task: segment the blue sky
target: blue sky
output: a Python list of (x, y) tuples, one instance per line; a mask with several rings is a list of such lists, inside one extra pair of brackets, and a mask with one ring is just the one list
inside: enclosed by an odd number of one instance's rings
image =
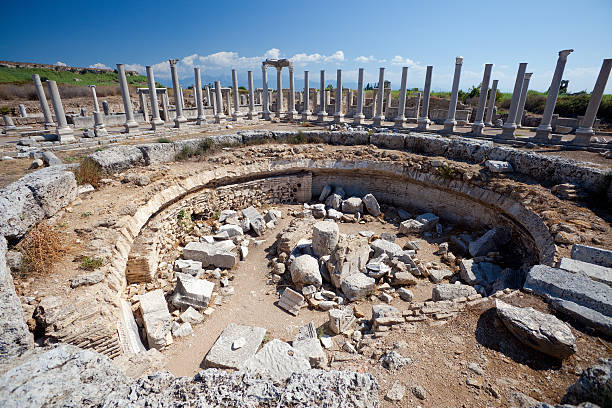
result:
[[(408, 86), (423, 88), (426, 65), (433, 65), (433, 90), (450, 90), (455, 57), (461, 55), (464, 61), (460, 86), (463, 90), (480, 83), (484, 63), (494, 63), (493, 79), (499, 79), (499, 88), (511, 92), (519, 62), (528, 62), (527, 72), (533, 72), (530, 89), (547, 90), (559, 50), (570, 48), (576, 50), (568, 58), (564, 79), (570, 80), (570, 91), (591, 90), (604, 58), (612, 58), (612, 0), (450, 1), (332, 1), (202, 1), (198, 2), (124, 1), (116, 2), (108, 0), (101, 2), (67, 1), (27, 2), (27, 10), (20, 2), (5, 2), (2, 6), (4, 17), (1, 27), (0, 59), (78, 66), (98, 65), (114, 68), (118, 62), (144, 73), (144, 65), (154, 65), (157, 80), (169, 85), (168, 58), (179, 58), (181, 85), (193, 84), (193, 66), (202, 66), (203, 83), (221, 80), (223, 84), (231, 84), (231, 68), (238, 69), (239, 85), (246, 85), (247, 70), (253, 70), (256, 84), (261, 84), (261, 61), (267, 56), (293, 59), (296, 70), (296, 89), (303, 88), (303, 70), (310, 70), (310, 87), (318, 87), (320, 70), (325, 68), (327, 83), (335, 84), (336, 69), (342, 69), (344, 86), (356, 86), (358, 67), (365, 67), (367, 82), (377, 82), (379, 67), (386, 67), (386, 79), (391, 80), (393, 88), (398, 88), (402, 66), (409, 66)], [(275, 73), (269, 69), (269, 82), (275, 87)], [(612, 79), (605, 90), (612, 94)], [(283, 85), (288, 86), (288, 77), (285, 72)]]

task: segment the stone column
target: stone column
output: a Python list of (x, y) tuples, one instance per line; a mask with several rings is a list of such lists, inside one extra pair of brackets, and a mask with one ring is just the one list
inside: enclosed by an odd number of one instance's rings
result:
[(169, 113), (169, 99), (167, 87), (165, 90), (164, 88), (164, 92), (162, 95), (162, 109), (164, 113), (164, 121), (167, 122), (170, 120)]
[(575, 145), (587, 146), (591, 143), (591, 138), (594, 134), (593, 126), (596, 119), (596, 115), (600, 105), (603, 95), (612, 67), (612, 59), (604, 59), (592, 93), (586, 111), (578, 129), (576, 131), (576, 135), (572, 142)]
[(311, 115), (310, 107), (309, 76), (309, 71), (305, 71), (304, 74), (304, 100), (302, 114), (302, 120), (305, 122), (309, 120), (309, 116)]
[(184, 110), (185, 108), (184, 98), (183, 93), (183, 88), (179, 86), (179, 90), (180, 100), (181, 109)]
[(207, 106), (209, 107), (213, 106), (213, 104), (211, 98), (210, 88), (207, 84), (205, 87), (206, 96)]
[(195, 78), (194, 91), (196, 102), (197, 109), (197, 113), (196, 124), (199, 125), (206, 123), (206, 119), (204, 113), (203, 98), (202, 91), (201, 76), (200, 67), (194, 67), (194, 74)]
[(351, 114), (352, 107), (353, 91), (350, 89), (347, 90), (346, 101), (346, 113), (345, 117), (352, 117), (352, 112)]
[(237, 75), (236, 70), (232, 68), (232, 85), (233, 99), (234, 109), (232, 113), (232, 117), (234, 121), (240, 121), (242, 120), (239, 108), (239, 93)]
[(139, 102), (141, 107), (141, 111), (143, 114), (144, 120), (145, 122), (149, 122), (148, 109), (147, 111), (146, 98), (144, 94), (144, 93), (137, 89), (137, 93), (139, 98)]
[(103, 112), (105, 116), (109, 115), (109, 113), (110, 111), (108, 102), (105, 100), (103, 100), (102, 103)]
[(450, 133), (454, 132), (454, 128), (456, 124), (455, 116), (456, 112), (456, 108), (458, 97), (459, 84), (462, 65), (463, 57), (456, 57), (456, 62), (450, 100), (448, 114), (447, 118), (444, 123), (444, 132)]
[(481, 85), (479, 98), (477, 110), (474, 123), (472, 125), (472, 132), (476, 135), (481, 135), (485, 125), (483, 121), (487, 97), (488, 90), (491, 74), (493, 64), (485, 64), (485, 68)]
[(60, 143), (76, 142), (73, 131), (73, 129), (68, 126), (60, 95), (55, 81), (47, 81), (48, 88), (51, 98), (57, 122), (56, 134)]
[(547, 100), (540, 124), (536, 130), (536, 136), (532, 139), (536, 142), (547, 142), (552, 131), (551, 123), (554, 111), (565, 66), (569, 55), (574, 49), (569, 49), (560, 51), (555, 70), (548, 93)]
[(266, 66), (262, 64), (262, 76), (263, 96), (262, 118), (265, 120), (271, 120), (270, 114), (269, 107), (269, 92), (267, 82), (267, 73)]
[(99, 112), (99, 106), (96, 91), (96, 85), (89, 85), (90, 90), (91, 88), (94, 105), (94, 112)]
[(524, 111), (529, 84), (532, 73), (525, 73), (522, 87), (521, 96), (519, 102), (517, 117), (517, 128), (521, 127)]
[(4, 133), (7, 134), (10, 132), (16, 132), (17, 128), (14, 124), (12, 117), (6, 114), (2, 115), (4, 122)]
[(421, 110), (417, 120), (417, 130), (428, 130), (430, 122), (428, 115), (430, 96), (433, 66), (427, 66), (426, 71), (422, 109)]
[(277, 108), (276, 117), (280, 119), (283, 108), (283, 104), (282, 83), (282, 69), (281, 67), (277, 67)]
[(156, 87), (154, 75), (153, 71), (152, 66), (146, 66), (147, 79), (148, 83), (150, 104), (151, 104), (151, 111), (152, 117), (150, 123), (153, 130), (164, 125), (164, 121), (160, 117), (159, 107)]
[(294, 71), (293, 66), (289, 66), (289, 99), (288, 104), (289, 102), (288, 117), (289, 121), (293, 121), (293, 120), (297, 119), (298, 113), (295, 108), (296, 103), (295, 102), (295, 90), (294, 75)]
[(376, 108), (376, 114), (373, 119), (373, 126), (382, 126), (384, 120), (383, 109), (384, 87), (384, 74), (385, 68), (381, 67), (379, 70), (379, 76), (378, 89), (376, 97), (377, 97)]
[(187, 122), (187, 120), (183, 113), (182, 96), (176, 67), (177, 59), (169, 59), (174, 94), (176, 115), (174, 120), (176, 128), (180, 128), (180, 124)]
[(231, 98), (231, 91), (228, 87), (225, 92), (225, 104), (227, 107), (227, 115), (230, 116), (231, 114), (231, 109), (232, 105)]
[(363, 123), (365, 116), (363, 113), (364, 95), (364, 68), (359, 68), (358, 81), (357, 102), (357, 106), (356, 111), (353, 117), (353, 123), (358, 125)]
[(39, 74), (33, 74), (32, 76), (37, 95), (41, 106), (41, 110), (43, 114), (45, 123), (44, 124), (44, 128), (47, 129), (55, 125), (52, 116), (46, 97), (40, 78)]
[(225, 116), (223, 112), (223, 101), (220, 81), (215, 81), (215, 85), (216, 103), (215, 101), (216, 108), (215, 119), (215, 123), (222, 123), (226, 121)]
[(336, 110), (334, 117), (334, 123), (342, 123), (344, 116), (342, 110), (342, 72), (339, 68), (337, 71), (337, 85), (335, 98)]
[(21, 117), (27, 118), (28, 117), (27, 112), (24, 104), (19, 104), (19, 108)]
[(522, 89), (527, 63), (520, 63), (516, 79), (507, 119), (502, 128), (502, 133), (495, 137), (499, 139), (511, 140), (515, 138), (514, 133), (516, 129), (516, 118), (518, 111), (518, 106)]
[(103, 115), (101, 111), (100, 113), (99, 106), (96, 91), (96, 85), (89, 85), (90, 89), (91, 89), (94, 103), (94, 109), (93, 113), (94, 121), (94, 133), (96, 137), (108, 136), (108, 134), (103, 121)]
[[(124, 125), (126, 134), (138, 128), (138, 123), (134, 119), (133, 110), (129, 92), (129, 89), (126, 77), (125, 72), (124, 64), (117, 64), (118, 75), (123, 99), (126, 121)], [(57, 115), (57, 109), (56, 111), (56, 117)]]
[(408, 67), (402, 67), (402, 73), (400, 91), (398, 106), (398, 113), (395, 119), (395, 126), (402, 128), (404, 127), (405, 119), (406, 95), (407, 89), (407, 79)]
[(485, 126), (490, 127), (494, 126), (492, 122), (495, 104), (496, 92), (497, 92), (498, 80), (493, 80), (491, 89), (490, 94), (488, 98), (488, 102), (485, 121)]
[(256, 118), (256, 116), (254, 112), (254, 106), (255, 102), (254, 97), (253, 76), (252, 71), (248, 71), (248, 90), (249, 94), (248, 99), (248, 114), (247, 116), (249, 120)]
[(324, 121), (326, 116), (327, 116), (326, 107), (326, 103), (325, 80), (325, 71), (321, 69), (320, 74), (320, 110), (318, 113), (318, 121), (322, 122)]

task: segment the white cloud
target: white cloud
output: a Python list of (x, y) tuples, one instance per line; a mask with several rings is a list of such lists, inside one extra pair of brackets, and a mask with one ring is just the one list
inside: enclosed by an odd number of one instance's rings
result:
[(68, 65), (60, 61), (57, 61), (55, 65), (60, 66), (66, 66)]
[(407, 58), (405, 58), (401, 56), (397, 55), (392, 58), (391, 63), (391, 64), (396, 65), (401, 65), (411, 67), (416, 67), (418, 64), (414, 61), (412, 59), (405, 57)]
[(333, 54), (323, 59), (326, 62), (340, 62), (345, 60), (343, 51), (339, 50)]
[(89, 68), (108, 69), (110, 69), (109, 67), (102, 63), (98, 62), (92, 65), (89, 65)]
[(124, 66), (127, 71), (136, 71), (144, 75), (146, 74), (146, 67), (140, 64), (125, 64)]
[(364, 63), (375, 62), (376, 60), (376, 58), (375, 57), (371, 55), (372, 56), (360, 56), (355, 58), (354, 61)]
[(308, 63), (312, 63), (321, 61), (324, 57), (320, 54), (316, 53), (312, 54), (300, 53), (301, 54), (297, 54), (290, 58), (291, 61), (295, 64), (302, 64), (304, 65)]

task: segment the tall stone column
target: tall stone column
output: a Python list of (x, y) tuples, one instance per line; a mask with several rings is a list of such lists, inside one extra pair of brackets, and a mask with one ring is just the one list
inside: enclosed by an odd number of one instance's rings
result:
[(162, 109), (164, 113), (164, 121), (167, 122), (170, 120), (169, 115), (169, 100), (167, 87), (164, 91), (162, 95)]
[(210, 88), (207, 84), (205, 87), (206, 99), (208, 108), (209, 107), (213, 106), (213, 104), (211, 98)]
[(255, 102), (254, 98), (253, 75), (252, 71), (248, 71), (248, 105), (248, 114), (247, 116), (249, 120), (253, 120), (256, 116), (254, 112), (254, 106)]
[(141, 111), (143, 114), (144, 120), (145, 122), (149, 122), (148, 110), (147, 109), (146, 98), (143, 92), (141, 92), (138, 88), (137, 92), (141, 109)]
[(532, 73), (525, 73), (522, 87), (517, 116), (517, 128), (520, 128), (522, 124), (522, 120), (523, 116), (529, 84)]
[(94, 133), (96, 137), (107, 136), (108, 134), (103, 121), (103, 115), (100, 111), (96, 91), (96, 85), (89, 85), (91, 90), (94, 103), (94, 109), (93, 113), (94, 121)]
[(215, 81), (216, 107), (215, 119), (215, 123), (222, 123), (226, 121), (225, 116), (223, 112), (223, 101), (220, 81)]
[(43, 114), (45, 123), (43, 128), (48, 129), (53, 126), (55, 126), (49, 106), (46, 97), (40, 78), (39, 74), (33, 74), (32, 77), (37, 95), (41, 106), (41, 110)]
[(527, 63), (520, 63), (516, 79), (507, 119), (502, 128), (502, 133), (495, 137), (499, 139), (511, 140), (515, 138), (514, 133), (517, 127), (516, 124), (516, 120), (522, 87), (524, 79)]
[(417, 92), (416, 109), (416, 113), (415, 117), (419, 119), (421, 101), (422, 97), (422, 93), (421, 92)]
[(293, 66), (289, 66), (289, 99), (288, 104), (289, 102), (288, 117), (289, 121), (292, 121), (298, 118), (297, 117), (298, 113), (295, 108), (296, 103), (295, 102), (295, 90), (294, 75), (294, 71)]
[(450, 100), (448, 114), (448, 116), (444, 123), (444, 132), (450, 133), (454, 132), (454, 128), (456, 124), (455, 116), (458, 97), (459, 84), (462, 65), (463, 57), (456, 57), (456, 62)]
[(364, 68), (359, 68), (358, 81), (357, 105), (357, 109), (353, 117), (354, 124), (362, 124), (365, 117), (363, 113), (364, 95)]
[(179, 84), (178, 75), (176, 67), (177, 59), (170, 59), (169, 61), (173, 86), (175, 105), (176, 115), (174, 120), (176, 128), (180, 128), (181, 124), (186, 122), (187, 120), (183, 113), (182, 96), (181, 89)]
[(195, 85), (194, 83), (195, 96), (196, 100), (197, 112), (196, 124), (199, 125), (206, 123), (206, 119), (204, 113), (203, 98), (202, 91), (201, 76), (200, 67), (194, 67)]
[(494, 126), (493, 125), (492, 121), (496, 95), (498, 83), (498, 80), (493, 80), (491, 89), (490, 94), (488, 98), (488, 101), (485, 122), (485, 126), (490, 127)]
[(602, 65), (601, 69), (592, 92), (584, 117), (580, 123), (579, 127), (576, 131), (576, 135), (571, 144), (587, 146), (591, 143), (591, 138), (594, 134), (593, 126), (595, 122), (596, 117), (611, 70), (612, 66), (612, 59), (604, 59)]
[(94, 112), (99, 112), (99, 106), (96, 91), (96, 85), (89, 85), (90, 90), (91, 88), (94, 105)]
[(159, 107), (154, 75), (153, 71), (152, 66), (146, 66), (146, 70), (148, 83), (150, 101), (152, 114), (151, 122), (152, 129), (155, 130), (159, 127), (164, 126), (164, 121), (160, 117)]
[(551, 123), (554, 111), (565, 66), (569, 55), (574, 49), (560, 50), (555, 70), (548, 93), (547, 100), (540, 124), (536, 130), (536, 136), (532, 139), (536, 142), (547, 142), (552, 131)]
[(488, 90), (491, 74), (493, 64), (485, 64), (485, 67), (482, 81), (480, 90), (480, 94), (478, 104), (475, 120), (472, 126), (472, 132), (476, 135), (481, 135), (485, 125), (483, 121), (484, 117), (486, 103)]
[(352, 117), (352, 113), (351, 112), (353, 105), (352, 106), (353, 95), (353, 91), (350, 89), (347, 90), (346, 101), (346, 113), (345, 117)]
[(282, 82), (282, 69), (281, 67), (277, 67), (277, 108), (276, 117), (280, 119), (283, 109), (283, 103)]
[(309, 120), (309, 116), (311, 115), (310, 107), (309, 76), (309, 71), (304, 71), (304, 100), (302, 114), (302, 120), (305, 122)]
[(73, 129), (68, 126), (64, 110), (59, 92), (55, 81), (47, 81), (48, 88), (51, 98), (57, 122), (56, 134), (60, 143), (64, 143), (75, 142), (76, 140), (74, 136)]
[(402, 67), (402, 73), (400, 91), (398, 106), (398, 113), (395, 119), (395, 126), (402, 128), (404, 127), (405, 119), (406, 98), (407, 86), (407, 81), (408, 67)]
[(265, 120), (270, 120), (269, 101), (269, 92), (267, 82), (267, 71), (266, 66), (262, 63), (262, 76), (263, 96), (262, 118)]
[(231, 99), (231, 91), (228, 87), (225, 91), (224, 93), (222, 90), (222, 94), (224, 94), (225, 100), (225, 102), (224, 102), (227, 107), (227, 116), (230, 116), (232, 112), (231, 111), (232, 104)]
[(327, 116), (326, 107), (326, 103), (325, 80), (325, 71), (321, 69), (320, 74), (320, 110), (318, 113), (318, 121), (322, 122), (324, 121), (326, 116)]
[(417, 130), (428, 130), (430, 122), (428, 115), (430, 96), (433, 66), (427, 66), (426, 71), (426, 75), (424, 89), (423, 101), (421, 110), (417, 120)]
[[(118, 75), (123, 99), (126, 121), (124, 125), (126, 134), (138, 128), (138, 124), (134, 118), (132, 105), (130, 97), (128, 84), (126, 78), (124, 64), (117, 64)], [(56, 111), (56, 117), (57, 115), (57, 109)]]
[(334, 123), (342, 123), (343, 121), (344, 115), (342, 111), (342, 91), (343, 87), (342, 82), (342, 73), (341, 69), (337, 69), (337, 83), (336, 94), (335, 98), (336, 110), (334, 117)]
[(11, 116), (6, 114), (2, 115), (4, 122), (4, 134), (12, 133), (17, 131), (17, 127), (15, 126)]
[(379, 77), (377, 97), (376, 110), (376, 114), (373, 120), (373, 126), (382, 126), (384, 120), (383, 109), (384, 87), (384, 74), (385, 68), (381, 67), (379, 70)]
[(232, 117), (234, 121), (241, 121), (242, 119), (239, 108), (239, 93), (237, 75), (236, 70), (232, 68), (232, 85), (233, 99), (234, 109), (232, 113)]
[(183, 94), (183, 88), (179, 86), (179, 90), (180, 100), (181, 109), (184, 110), (185, 108), (185, 106)]

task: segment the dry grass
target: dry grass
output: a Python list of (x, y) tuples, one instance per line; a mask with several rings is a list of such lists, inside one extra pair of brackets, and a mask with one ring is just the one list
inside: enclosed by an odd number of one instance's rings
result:
[(87, 184), (91, 184), (94, 188), (98, 188), (101, 179), (103, 175), (103, 173), (99, 165), (89, 158), (86, 158), (80, 163), (79, 167), (73, 170), (75, 174), (76, 180), (78, 185)]
[(67, 252), (65, 243), (63, 238), (63, 234), (54, 227), (42, 222), (28, 232), (26, 236), (19, 244), (19, 248), (23, 255), (23, 268), (22, 275), (39, 274), (47, 274), (51, 272), (56, 262)]

